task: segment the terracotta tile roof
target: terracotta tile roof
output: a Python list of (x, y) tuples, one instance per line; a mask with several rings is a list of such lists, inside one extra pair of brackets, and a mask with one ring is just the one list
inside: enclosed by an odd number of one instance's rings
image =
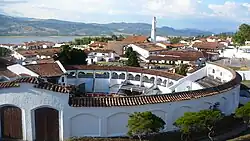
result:
[(162, 47), (160, 47), (153, 43), (135, 43), (137, 44), (133, 44), (135, 45), (146, 50), (151, 52), (158, 51), (164, 51), (169, 50)]
[(88, 54), (93, 52), (100, 53), (110, 53), (115, 52), (115, 51), (107, 49), (97, 49), (93, 50), (84, 50), (84, 52)]
[(123, 41), (124, 42), (137, 43), (142, 43), (147, 42), (148, 37), (144, 36), (130, 36), (126, 37)]
[(1, 58), (0, 56), (0, 68), (6, 68), (8, 66), (15, 64), (15, 63), (4, 58)]
[(63, 72), (57, 63), (45, 63), (43, 64), (36, 64), (26, 65), (25, 67), (41, 76), (42, 77), (47, 77), (60, 76), (64, 74)]
[(178, 79), (183, 78), (183, 76), (176, 74), (170, 73), (163, 71), (154, 70), (141, 68), (131, 67), (125, 66), (127, 67), (110, 66), (105, 66), (89, 65), (76, 65), (74, 66), (65, 66), (65, 69), (68, 70), (99, 70), (116, 71), (122, 71), (133, 72), (144, 73), (154, 75), (165, 77), (175, 80), (180, 80)]
[(24, 42), (24, 45), (28, 47), (34, 46), (41, 47), (44, 45), (50, 46), (54, 46), (55, 44), (55, 43), (48, 41), (38, 41), (34, 42)]
[(105, 47), (109, 44), (108, 43), (104, 42), (96, 42), (98, 41), (95, 42), (90, 44), (89, 47)]
[(222, 46), (224, 45), (217, 43), (219, 42), (200, 42), (202, 43), (197, 42), (195, 43), (191, 46), (196, 47), (199, 49), (219, 49), (225, 46)]
[(183, 47), (186, 45), (180, 43), (176, 44), (165, 43), (161, 43), (168, 47), (176, 48)]
[(55, 84), (47, 82), (43, 82), (41, 79), (34, 77), (26, 77), (24, 78), (20, 78), (14, 81), (8, 82), (1, 82), (0, 85), (0, 89), (7, 88), (20, 87), (20, 83), (26, 83), (35, 84), (34, 87), (36, 88), (43, 89), (56, 92), (63, 93), (69, 93), (70, 89), (71, 88), (60, 85)]
[(216, 36), (210, 36), (206, 39), (214, 39), (218, 40), (220, 38)]
[(134, 106), (150, 104), (154, 104), (172, 102), (187, 100), (198, 99), (204, 97), (206, 97), (216, 95), (230, 90), (234, 88), (240, 84), (241, 79), (240, 75), (237, 74), (232, 80), (219, 86), (204, 89), (191, 91), (174, 93), (168, 94), (157, 95), (143, 96), (135, 96), (127, 97), (129, 96), (121, 97), (83, 97), (79, 98), (71, 97), (69, 101), (69, 105), (73, 107), (103, 107), (124, 106)]
[(52, 58), (45, 58), (47, 59), (43, 59), (37, 60), (38, 65), (39, 64), (50, 63), (54, 63), (56, 61)]
[(123, 55), (123, 47), (130, 44), (131, 43), (127, 43), (122, 41), (110, 41), (109, 40), (108, 45), (106, 48), (110, 50), (114, 50), (118, 55)]
[(42, 55), (45, 56), (53, 56), (55, 54), (59, 53), (61, 49), (59, 48), (45, 48), (47, 49), (42, 49), (26, 50), (21, 50), (17, 52), (25, 57), (32, 56), (40, 55), (41, 57)]
[(23, 73), (22, 73), (18, 75), (21, 75), (19, 76), (26, 77), (31, 77), (31, 75)]
[(164, 52), (160, 52), (158, 56), (150, 56), (146, 59), (149, 60), (166, 60), (175, 61), (179, 60), (184, 61), (196, 61), (200, 58), (206, 58), (206, 54), (205, 56), (204, 53), (199, 51), (166, 51)]
[(5, 76), (9, 78), (13, 78), (18, 77), (18, 75), (14, 73), (7, 69), (1, 69), (0, 72), (0, 76)]

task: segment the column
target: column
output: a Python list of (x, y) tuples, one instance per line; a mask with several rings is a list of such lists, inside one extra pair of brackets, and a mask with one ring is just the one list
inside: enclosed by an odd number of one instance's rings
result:
[(127, 81), (128, 72), (126, 70), (125, 75), (125, 81)]
[(25, 109), (26, 110), (22, 110), (22, 120), (23, 136), (23, 140), (28, 140), (30, 141), (35, 140), (35, 120), (34, 111), (29, 110)]
[(93, 71), (93, 80), (92, 91), (94, 94), (95, 90), (95, 71)]
[(75, 74), (75, 85), (77, 86), (79, 81), (78, 78), (78, 71), (76, 69)]
[(107, 125), (108, 127), (107, 123), (107, 119), (108, 118), (104, 117), (99, 119), (99, 124), (100, 134), (103, 138), (104, 137), (108, 135), (107, 129), (108, 129)]
[(140, 78), (140, 86), (142, 86), (143, 82), (143, 73), (141, 73)]
[(157, 87), (157, 76), (155, 76), (154, 83), (155, 87)]

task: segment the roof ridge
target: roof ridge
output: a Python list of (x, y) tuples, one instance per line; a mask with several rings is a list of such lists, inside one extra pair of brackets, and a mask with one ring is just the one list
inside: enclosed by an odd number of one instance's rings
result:
[(7, 88), (20, 87), (20, 84), (23, 83), (35, 84), (34, 86), (35, 88), (44, 89), (56, 92), (65, 93), (69, 93), (70, 89), (70, 87), (64, 86), (59, 84), (55, 84), (48, 82), (43, 81), (43, 79), (36, 77), (23, 77), (16, 79), (16, 80), (4, 82), (0, 82), (0, 89), (3, 88)]

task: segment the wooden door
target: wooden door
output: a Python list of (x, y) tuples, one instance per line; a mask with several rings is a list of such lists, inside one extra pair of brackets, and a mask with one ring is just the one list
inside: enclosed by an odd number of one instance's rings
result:
[(35, 117), (36, 137), (36, 141), (59, 141), (59, 122), (58, 117), (59, 119), (58, 112), (58, 111), (54, 109), (48, 108), (41, 108), (36, 110), (35, 111)]
[(6, 106), (1, 108), (1, 136), (3, 140), (18, 140), (23, 139), (22, 126), (22, 114), (21, 109), (13, 106)]

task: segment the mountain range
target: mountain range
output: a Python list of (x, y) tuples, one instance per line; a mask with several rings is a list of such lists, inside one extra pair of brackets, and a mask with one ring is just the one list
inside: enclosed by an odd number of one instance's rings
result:
[[(106, 24), (88, 23), (84, 23), (65, 21), (58, 20), (52, 19), (45, 19), (47, 20), (42, 19), (26, 18), (13, 17), (4, 15), (0, 15), (0, 36), (61, 36), (65, 35), (69, 36), (73, 35), (90, 36), (111, 35), (115, 34), (117, 35), (121, 34), (126, 35), (134, 35), (132, 34), (141, 35), (146, 35), (146, 36), (150, 35), (151, 29), (151, 25), (144, 23), (112, 23)], [(156, 28), (157, 35), (162, 36), (191, 36), (206, 35), (210, 35), (214, 33), (208, 31), (204, 31), (196, 29), (176, 29), (166, 26)]]

